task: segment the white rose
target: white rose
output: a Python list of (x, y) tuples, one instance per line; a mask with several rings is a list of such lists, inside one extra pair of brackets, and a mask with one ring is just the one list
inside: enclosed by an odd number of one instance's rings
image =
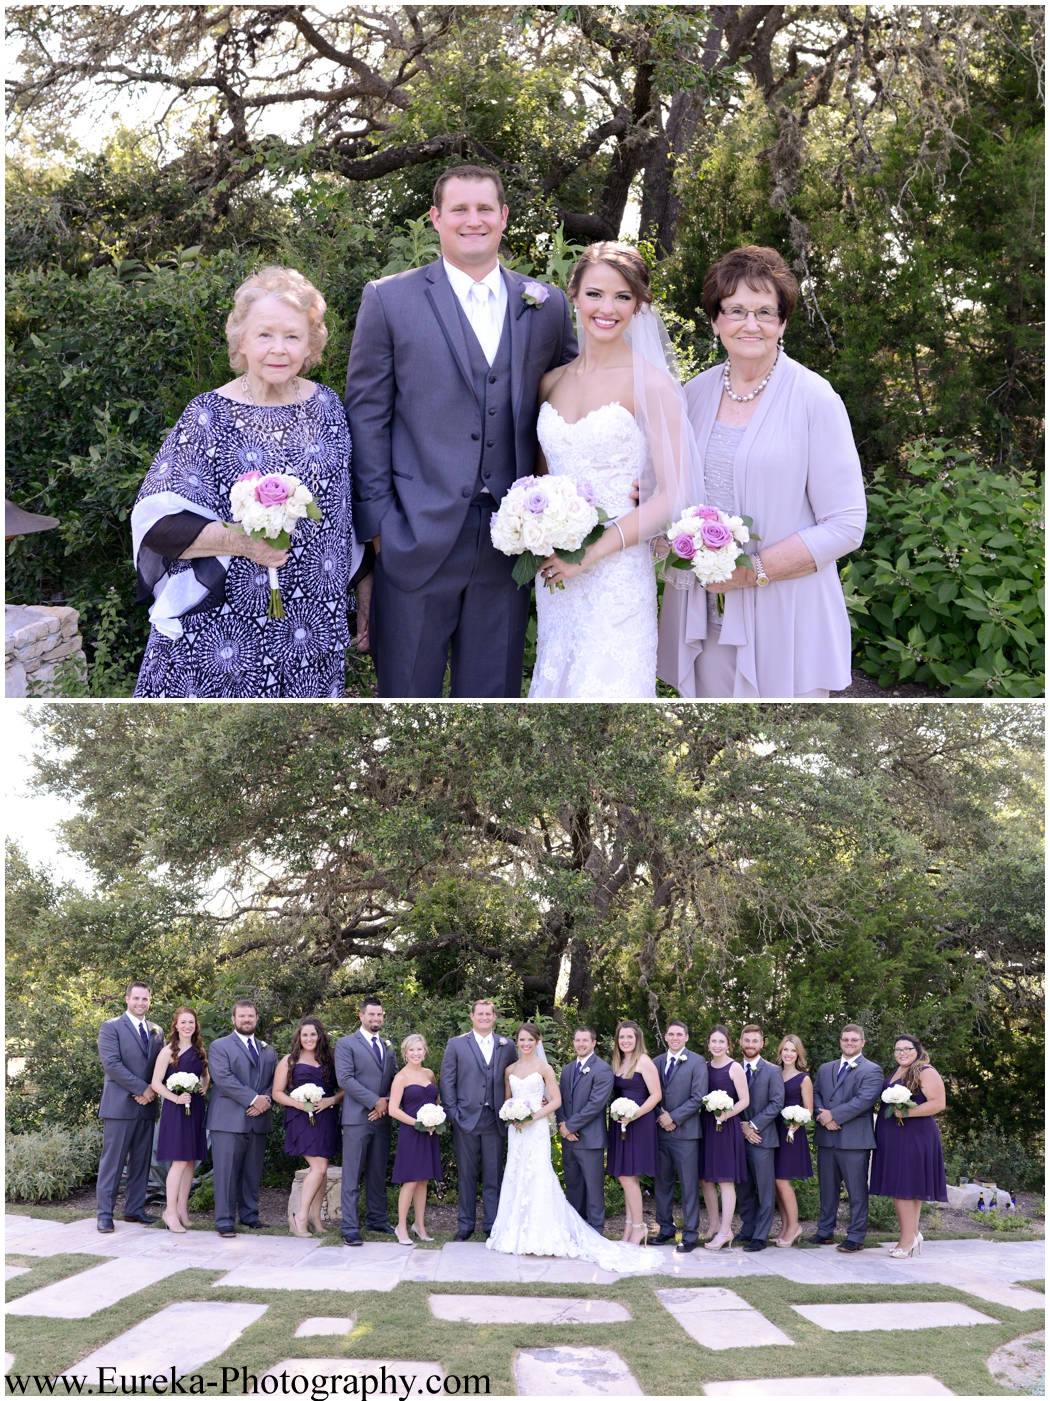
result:
[(549, 552), (547, 544), (547, 533), (543, 520), (536, 516), (531, 516), (522, 523), (520, 537), (524, 548), (538, 554), (546, 556)]

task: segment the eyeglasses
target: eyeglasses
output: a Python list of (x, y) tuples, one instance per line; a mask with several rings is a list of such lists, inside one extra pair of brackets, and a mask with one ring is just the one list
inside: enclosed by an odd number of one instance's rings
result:
[(720, 313), (728, 319), (737, 322), (744, 322), (753, 314), (760, 325), (779, 324), (780, 318), (779, 311), (773, 308), (763, 307), (755, 311), (740, 306), (720, 307)]

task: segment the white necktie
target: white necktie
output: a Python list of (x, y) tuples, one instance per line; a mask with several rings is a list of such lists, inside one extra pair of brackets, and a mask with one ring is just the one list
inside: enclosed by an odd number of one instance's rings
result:
[(474, 282), (469, 290), (467, 310), (470, 322), (485, 355), (487, 362), (491, 366), (497, 354), (501, 328), (496, 325), (495, 306), (496, 300), (488, 286), (484, 283)]
[(480, 1047), (486, 1064), (490, 1063), (492, 1051), (492, 1043), (491, 1038), (485, 1038), (480, 1040)]

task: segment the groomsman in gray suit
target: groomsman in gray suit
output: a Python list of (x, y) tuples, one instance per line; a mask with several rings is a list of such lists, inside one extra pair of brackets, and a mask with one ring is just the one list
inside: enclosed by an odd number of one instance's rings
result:
[(614, 1080), (612, 1067), (595, 1054), (596, 1038), (593, 1028), (582, 1026), (576, 1029), (573, 1040), (577, 1058), (564, 1067), (560, 1080), (561, 1106), (556, 1113), (562, 1144), (562, 1157), (567, 1198), (571, 1206), (596, 1232), (603, 1233), (605, 1216), (604, 1194), (606, 1134), (605, 1109), (612, 1093)]
[(398, 1068), (392, 1044), (380, 1035), (385, 1013), (379, 998), (367, 996), (359, 1006), (360, 1029), (336, 1042), (335, 1055), (336, 1080), (345, 1093), (342, 1114), (343, 1160), (341, 1194), (342, 1235), (346, 1246), (362, 1246), (359, 1217), (359, 1198), (362, 1176), (365, 1182), (366, 1229), (383, 1234), (396, 1234), (388, 1223), (386, 1190), (392, 1126), (388, 1111), (391, 1085)]
[(497, 259), (508, 211), (499, 174), (485, 167), (463, 166), (443, 172), (436, 183), (430, 216), (439, 236), (442, 256), (428, 265), (369, 283), (364, 289), (348, 365), (345, 404), (353, 445), (353, 526), (360, 540), (372, 539), (376, 555), (370, 634), (381, 697), (440, 697), (447, 664), (451, 661), (451, 697), (520, 697), (530, 589), (518, 589), (511, 578), (514, 561), (493, 548), (490, 531), (492, 515), (515, 480), (534, 473), (537, 449), (538, 385), (543, 374), (578, 355), (566, 294), (501, 267)]
[(124, 1220), (153, 1225), (159, 1218), (146, 1214), (145, 1199), (152, 1153), (153, 1129), (156, 1116), (156, 1095), (151, 1085), (156, 1059), (165, 1042), (161, 1028), (145, 1019), (152, 998), (148, 985), (132, 981), (125, 992), (126, 1013), (101, 1024), (98, 1040), (99, 1055), (105, 1072), (99, 1115), (105, 1127), (97, 1181), (97, 1229), (104, 1234), (114, 1232), (113, 1215), (122, 1172), (127, 1162), (127, 1178), (124, 1203)]
[(507, 1125), (497, 1115), (505, 1099), (505, 1069), (518, 1059), (513, 1042), (494, 1033), (496, 1011), (492, 1001), (477, 999), (471, 1009), (472, 1031), (449, 1041), (443, 1057), (440, 1076), (440, 1098), (451, 1124), (458, 1175), (458, 1241), (468, 1240), (475, 1230), (479, 1168), (482, 1182), (483, 1212), (482, 1224), (486, 1237), (491, 1232), (497, 1212), (504, 1166)]
[(774, 1153), (779, 1146), (778, 1119), (784, 1104), (784, 1083), (780, 1068), (765, 1061), (760, 1055), (765, 1042), (761, 1028), (753, 1024), (742, 1028), (740, 1043), (749, 1094), (747, 1117), (742, 1124), (749, 1178), (738, 1187), (738, 1201), (742, 1224), (740, 1234), (733, 1243), (742, 1242), (744, 1251), (757, 1252), (766, 1249), (775, 1210), (775, 1186)]
[(654, 1186), (656, 1214), (660, 1229), (656, 1244), (665, 1244), (675, 1239), (674, 1210), (674, 1188), (676, 1175), (679, 1183), (683, 1215), (682, 1241), (676, 1252), (685, 1254), (695, 1250), (699, 1242), (700, 1153), (702, 1133), (699, 1111), (708, 1088), (708, 1071), (704, 1057), (685, 1051), (690, 1032), (682, 1021), (671, 1021), (665, 1030), (666, 1054), (656, 1060), (663, 1094), (657, 1124), (660, 1131), (658, 1141), (658, 1171)]
[(259, 1194), (267, 1137), (272, 1127), (272, 1087), (277, 1064), (276, 1051), (257, 1036), (258, 1011), (252, 1002), (243, 999), (234, 1004), (231, 1018), (233, 1033), (215, 1040), (209, 1048), (208, 1060), (212, 1086), (207, 1118), (212, 1156), (216, 1230), (224, 1238), (234, 1237), (237, 1217), (242, 1225), (256, 1230), (265, 1228), (259, 1217)]
[(814, 1082), (815, 1139), (817, 1144), (820, 1209), (816, 1235), (807, 1242), (820, 1245), (833, 1244), (841, 1186), (844, 1180), (851, 1208), (846, 1240), (837, 1249), (850, 1253), (863, 1249), (868, 1217), (868, 1175), (871, 1150), (876, 1146), (872, 1113), (881, 1096), (883, 1069), (862, 1055), (865, 1040), (863, 1028), (854, 1023), (844, 1026), (840, 1038), (841, 1058), (822, 1064)]

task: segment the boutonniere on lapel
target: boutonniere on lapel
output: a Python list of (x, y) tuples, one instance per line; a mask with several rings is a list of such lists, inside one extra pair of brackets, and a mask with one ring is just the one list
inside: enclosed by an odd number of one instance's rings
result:
[(508, 1039), (503, 1037), (498, 1038), (500, 1047), (508, 1046), (509, 1042)]
[(581, 1067), (581, 1076), (584, 1076), (590, 1073), (590, 1068), (586, 1066)]
[(522, 299), (526, 306), (536, 308), (542, 306), (549, 297), (551, 292), (550, 286), (531, 280), (525, 283), (521, 293)]

